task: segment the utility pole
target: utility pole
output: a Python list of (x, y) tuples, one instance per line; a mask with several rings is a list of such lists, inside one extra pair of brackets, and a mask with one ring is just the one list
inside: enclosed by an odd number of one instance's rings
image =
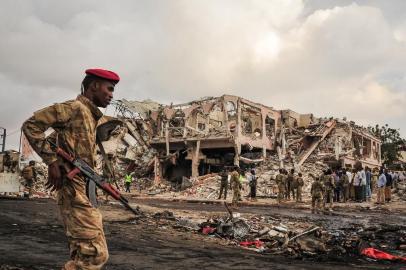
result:
[(1, 149), (0, 153), (3, 153), (5, 150), (6, 134), (6, 129), (2, 127), (0, 127), (0, 151)]

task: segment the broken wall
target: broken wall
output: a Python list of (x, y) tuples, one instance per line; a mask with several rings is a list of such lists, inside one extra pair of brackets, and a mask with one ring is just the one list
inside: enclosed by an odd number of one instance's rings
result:
[[(339, 163), (343, 166), (352, 166), (356, 159), (371, 167), (380, 166), (380, 140), (369, 134), (365, 128), (357, 126), (352, 122), (330, 118), (317, 118), (310, 114), (300, 114), (291, 110), (278, 111), (266, 106), (236, 96), (224, 95), (220, 97), (210, 97), (186, 103), (166, 106), (160, 105), (149, 107), (148, 111), (138, 103), (131, 109), (140, 111), (132, 114), (144, 116), (138, 118), (148, 131), (149, 141), (149, 146), (155, 149), (160, 168), (155, 170), (155, 174), (168, 175), (163, 171), (167, 168), (171, 168), (175, 171), (183, 171), (187, 177), (214, 172), (221, 166), (246, 163), (251, 164), (267, 163), (272, 157), (276, 157), (278, 167), (292, 167), (298, 171), (303, 169), (307, 164), (318, 162), (326, 165)], [(189, 166), (189, 169), (176, 169), (176, 166)]]

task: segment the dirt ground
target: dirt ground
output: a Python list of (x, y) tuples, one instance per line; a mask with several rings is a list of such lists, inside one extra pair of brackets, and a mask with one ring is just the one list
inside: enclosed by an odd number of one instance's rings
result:
[[(119, 206), (114, 204), (104, 204), (101, 208), (104, 218), (105, 231), (110, 253), (110, 260), (104, 269), (114, 270), (149, 269), (311, 269), (406, 269), (406, 264), (373, 261), (360, 257), (321, 256), (316, 258), (294, 258), (264, 253), (258, 253), (235, 246), (230, 246), (225, 240), (185, 230), (176, 229), (164, 222), (147, 218), (134, 219)], [(68, 258), (67, 244), (62, 227), (58, 219), (55, 202), (50, 199), (34, 199), (30, 200), (2, 198), (0, 204), (0, 270), (12, 269), (37, 270), (59, 269)], [(282, 207), (271, 205), (260, 204), (256, 205), (244, 205), (237, 210), (243, 215), (261, 215), (306, 222), (316, 222), (326, 227), (343, 227), (347, 224), (366, 226), (383, 223), (387, 224), (402, 225), (406, 224), (406, 213), (402, 208), (390, 209), (367, 209), (363, 206), (345, 207), (338, 207), (332, 215), (314, 215), (309, 212), (307, 204), (298, 206), (289, 204)], [(195, 220), (204, 220), (207, 216), (224, 213), (224, 208), (220, 203), (174, 201), (151, 198), (142, 198), (132, 197), (131, 204), (140, 206), (144, 212), (153, 213), (169, 210), (176, 216), (186, 217)]]

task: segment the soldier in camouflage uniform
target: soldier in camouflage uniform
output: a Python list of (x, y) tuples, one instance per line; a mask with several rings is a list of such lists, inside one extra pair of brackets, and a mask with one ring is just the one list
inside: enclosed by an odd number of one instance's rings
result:
[(225, 201), (227, 198), (228, 180), (228, 173), (227, 169), (223, 169), (223, 171), (219, 174), (221, 178), (220, 181), (220, 188), (219, 195), (218, 199), (221, 199), (223, 193), (224, 193), (224, 197)]
[(292, 169), (289, 174), (286, 170), (284, 170), (286, 178), (285, 181), (285, 199), (290, 200), (290, 193), (292, 193), (293, 197), (293, 199), (295, 199), (295, 195), (293, 186), (294, 176), (294, 169)]
[(331, 169), (327, 169), (324, 174), (321, 176), (323, 185), (324, 185), (324, 197), (323, 206), (325, 209), (326, 203), (330, 204), (328, 206), (329, 211), (332, 211), (333, 203), (333, 195), (335, 187), (335, 183), (334, 178), (333, 178)]
[(309, 175), (314, 178), (314, 180), (311, 187), (312, 205), (312, 213), (314, 214), (315, 212), (318, 213), (322, 206), (323, 196), (324, 187), (319, 178), (312, 175)]
[(35, 167), (35, 161), (31, 160), (29, 163), (29, 165), (25, 167), (24, 168), (22, 171), (22, 175), (26, 182), (26, 187), (27, 187), (29, 191), (28, 195), (29, 199), (32, 195), (34, 182), (36, 181), (37, 173)]
[(82, 83), (82, 93), (76, 99), (53, 105), (38, 111), (24, 123), (22, 129), (30, 144), (48, 166), (48, 178), (47, 187), (57, 191), (57, 200), (66, 235), (69, 241), (70, 255), (71, 260), (66, 263), (63, 268), (67, 270), (80, 269), (101, 269), (108, 259), (108, 251), (103, 229), (101, 212), (91, 205), (86, 194), (86, 182), (79, 173), (71, 181), (66, 178), (66, 173), (72, 169), (71, 165), (57, 155), (45, 138), (44, 132), (51, 127), (56, 131), (49, 138), (68, 153), (85, 161), (91, 166), (95, 167), (96, 145), (96, 128), (99, 120), (103, 114), (97, 107), (106, 107), (112, 99), (115, 85), (119, 80), (118, 75), (110, 71), (99, 69), (86, 70), (86, 76)]
[(238, 201), (240, 200), (241, 194), (240, 190), (241, 188), (241, 184), (239, 179), (240, 175), (237, 169), (235, 169), (231, 174), (230, 181), (230, 185), (233, 191), (233, 193), (232, 206), (237, 207), (238, 205)]
[(302, 188), (304, 185), (304, 181), (302, 177), (302, 173), (298, 173), (298, 177), (296, 179), (297, 184), (296, 197), (296, 201), (299, 202), (303, 202), (302, 197)]
[(285, 173), (284, 169), (279, 169), (279, 174), (277, 175), (275, 180), (278, 187), (278, 194), (277, 199), (279, 204), (281, 203), (285, 195), (286, 176)]

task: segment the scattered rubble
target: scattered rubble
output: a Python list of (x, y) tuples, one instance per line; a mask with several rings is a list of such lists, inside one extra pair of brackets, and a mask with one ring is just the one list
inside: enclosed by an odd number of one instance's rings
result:
[[(190, 219), (178, 218), (170, 211), (156, 213), (152, 216), (160, 220), (160, 226), (171, 226), (176, 229), (186, 230), (217, 238), (228, 245), (234, 245), (257, 252), (283, 255), (295, 258), (304, 258), (318, 260), (325, 258), (336, 258), (336, 260), (344, 260), (348, 257), (360, 258), (367, 255), (364, 250), (368, 248), (378, 249), (391, 254), (400, 258), (406, 256), (406, 226), (383, 224), (366, 225), (354, 224), (347, 224), (340, 227), (330, 227), (309, 220), (280, 218), (276, 216), (262, 216), (254, 215), (241, 217), (240, 213), (233, 213), (227, 206), (228, 214), (224, 216), (213, 216), (198, 224)], [(167, 221), (162, 224), (162, 219)]]
[(405, 172), (400, 172), (403, 174), (401, 178), (400, 176), (398, 180), (395, 184), (395, 192), (399, 198), (405, 201), (406, 201), (406, 177)]
[(219, 97), (209, 97), (182, 104), (163, 105), (150, 101), (132, 101), (122, 100), (114, 102), (118, 118), (125, 123), (111, 132), (109, 142), (102, 143), (115, 155), (119, 154), (121, 160), (125, 161), (126, 166), (120, 165), (118, 171), (135, 170), (135, 166), (131, 167), (128, 158), (137, 156), (129, 153), (138, 153), (135, 164), (141, 164), (137, 173), (141, 177), (146, 177), (145, 173), (153, 173), (153, 186), (165, 180), (171, 182), (172, 191), (182, 191), (185, 195), (202, 198), (212, 198), (216, 196), (217, 179), (209, 176), (203, 185), (197, 178), (217, 173), (226, 166), (238, 165), (243, 168), (257, 167), (258, 196), (275, 197), (275, 184), (273, 180), (277, 170), (281, 167), (303, 173), (305, 184), (303, 192), (308, 194), (310, 187), (309, 173), (319, 174), (328, 167), (351, 167), (358, 161), (371, 168), (381, 166), (380, 140), (374, 136), (365, 128), (358, 126), (351, 121), (329, 118), (317, 118), (310, 114), (300, 114), (290, 110), (279, 110), (235, 96), (225, 95)]

